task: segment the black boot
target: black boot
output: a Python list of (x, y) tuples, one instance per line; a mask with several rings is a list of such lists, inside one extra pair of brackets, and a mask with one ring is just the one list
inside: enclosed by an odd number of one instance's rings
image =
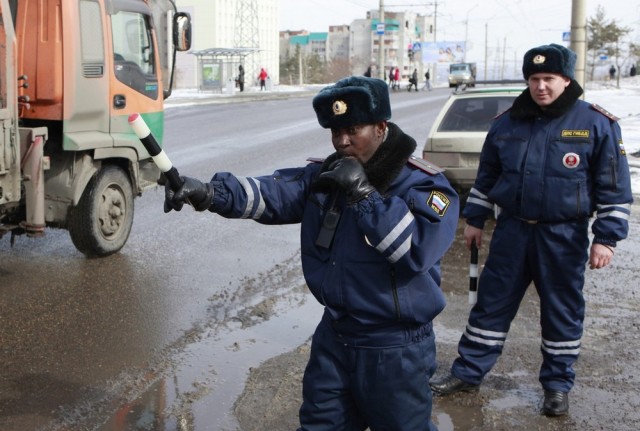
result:
[(563, 392), (556, 390), (544, 390), (543, 414), (547, 416), (561, 416), (567, 414), (569, 408), (568, 393)]
[(443, 396), (458, 392), (473, 392), (479, 390), (479, 385), (476, 385), (464, 382), (451, 374), (448, 375), (439, 379), (430, 381), (430, 386), (435, 396)]

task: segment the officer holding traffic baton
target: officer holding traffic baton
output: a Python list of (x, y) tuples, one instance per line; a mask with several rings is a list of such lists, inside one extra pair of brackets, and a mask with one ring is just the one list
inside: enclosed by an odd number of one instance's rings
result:
[(417, 143), (392, 122), (388, 87), (383, 80), (356, 76), (343, 79), (319, 92), (312, 101), (320, 126), (329, 129), (335, 153), (300, 167), (281, 169), (270, 175), (255, 177), (238, 176), (227, 172), (216, 173), (208, 183), (184, 176), (178, 191), (166, 186), (165, 211), (180, 210), (186, 202), (198, 211), (209, 211), (227, 218), (243, 218), (266, 224), (301, 223), (301, 267), (310, 291), (324, 307), (324, 314), (313, 336), (310, 357), (303, 380), (303, 403), (300, 410), (300, 430), (383, 430), (410, 431), (435, 429), (431, 420), (432, 396), (428, 381), (435, 370), (435, 344), (431, 321), (444, 309), (445, 301), (440, 286), (440, 260), (454, 239), (458, 220), (458, 197), (439, 168), (412, 156)]

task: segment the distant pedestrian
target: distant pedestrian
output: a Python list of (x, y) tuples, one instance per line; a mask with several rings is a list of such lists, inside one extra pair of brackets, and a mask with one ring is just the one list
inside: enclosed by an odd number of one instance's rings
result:
[(399, 89), (400, 83), (399, 85), (400, 79), (400, 72), (398, 67), (395, 67), (394, 76), (394, 81), (395, 89)]
[(633, 64), (630, 69), (630, 76), (632, 77), (636, 76), (636, 68), (635, 64)]
[(389, 77), (389, 87), (392, 89), (394, 89), (394, 79), (395, 81), (394, 67), (390, 67), (389, 72), (388, 79)]
[(409, 84), (407, 88), (408, 91), (411, 91), (412, 85), (416, 92), (418, 91), (418, 80), (417, 69), (414, 69), (410, 78), (409, 79)]
[(429, 91), (433, 90), (432, 89), (430, 81), (430, 72), (428, 69), (425, 73), (425, 83), (423, 87), (423, 91), (425, 89)]
[(242, 65), (239, 65), (238, 70), (238, 75), (236, 79), (236, 83), (241, 93), (244, 91), (245, 75), (244, 69)]
[(266, 79), (268, 78), (268, 74), (264, 68), (261, 68), (258, 78), (260, 82), (260, 89), (261, 91), (264, 90), (266, 91)]
[(364, 75), (366, 77), (371, 77), (372, 75), (372, 69), (370, 65), (365, 72)]
[(616, 71), (616, 67), (615, 69), (614, 65), (611, 65), (609, 72), (610, 80), (613, 80), (615, 77)]

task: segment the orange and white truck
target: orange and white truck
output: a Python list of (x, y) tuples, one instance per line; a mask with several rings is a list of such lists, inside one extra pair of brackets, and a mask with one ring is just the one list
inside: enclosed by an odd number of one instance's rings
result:
[(161, 173), (127, 122), (130, 114), (140, 113), (158, 141), (163, 142), (163, 102), (171, 93), (175, 52), (189, 50), (191, 34), (189, 14), (177, 12), (174, 0), (0, 0), (0, 237), (10, 233), (12, 244), (18, 234), (36, 237), (44, 235), (47, 227), (67, 229), (76, 248), (87, 256), (106, 256), (119, 251), (125, 245), (131, 230), (134, 212), (134, 197), (157, 185)]

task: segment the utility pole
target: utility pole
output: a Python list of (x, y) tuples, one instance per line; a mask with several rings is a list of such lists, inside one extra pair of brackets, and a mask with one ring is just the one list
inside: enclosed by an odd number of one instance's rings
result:
[(379, 22), (384, 26), (384, 30), (379, 36), (379, 41), (378, 64), (378, 78), (385, 80), (385, 71), (384, 67), (385, 63), (384, 48), (384, 37), (386, 32), (386, 28), (384, 16), (384, 0), (380, 0), (379, 5)]
[(300, 45), (298, 45), (298, 61), (299, 81), (299, 85), (303, 85), (303, 67), (302, 54), (302, 50)]
[[(433, 44), (437, 43), (437, 14), (438, 2), (437, 0), (434, 2), (430, 2), (426, 3), (426, 7), (434, 6), (433, 25)], [(430, 78), (432, 83), (436, 83), (438, 79), (438, 72), (437, 63), (432, 63), (428, 65), (430, 72)]]
[(485, 46), (484, 67), (484, 80), (488, 80), (487, 73), (488, 53), (488, 23), (485, 23)]
[[(586, 40), (586, 0), (572, 0), (572, 17), (570, 37), (571, 37), (571, 48), (577, 55), (575, 71), (575, 80), (585, 89), (585, 77), (586, 49), (587, 45)], [(584, 92), (582, 96), (584, 97)]]
[(504, 37), (502, 57), (502, 64), (500, 76), (500, 79), (504, 79), (504, 74), (506, 63), (506, 47), (507, 39), (508, 38)]

